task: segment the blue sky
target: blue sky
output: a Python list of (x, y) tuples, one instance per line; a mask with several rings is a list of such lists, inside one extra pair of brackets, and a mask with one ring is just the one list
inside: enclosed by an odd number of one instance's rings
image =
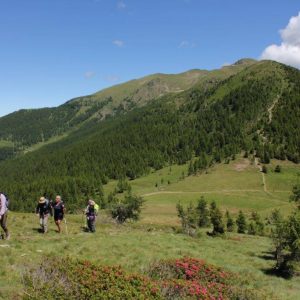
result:
[(30, 108), (59, 105), (74, 97), (92, 93), (112, 85), (149, 74), (158, 72), (169, 73), (176, 73), (194, 68), (209, 69), (218, 68), (226, 63), (231, 63), (243, 57), (259, 58), (269, 45), (280, 45), (282, 41), (278, 30), (285, 28), (292, 16), (297, 16), (300, 10), (299, 0), (274, 1), (208, 0), (119, 0), (0, 0), (0, 101), (1, 105), (0, 116), (21, 108)]

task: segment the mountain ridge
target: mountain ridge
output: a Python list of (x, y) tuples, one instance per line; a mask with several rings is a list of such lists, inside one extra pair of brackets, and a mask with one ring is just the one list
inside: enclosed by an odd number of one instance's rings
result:
[(56, 107), (47, 107), (39, 109), (23, 109), (0, 118), (0, 142), (6, 143), (8, 141), (14, 144), (12, 148), (0, 146), (0, 160), (35, 149), (34, 145), (41, 144), (62, 136), (76, 130), (88, 122), (93, 120), (97, 122), (118, 114), (126, 113), (131, 110), (146, 105), (150, 102), (167, 94), (172, 93), (180, 93), (189, 89), (197, 85), (201, 89), (215, 84), (255, 63), (255, 61), (244, 60), (244, 62), (234, 66), (209, 71), (205, 70), (194, 69), (176, 74), (169, 74), (157, 73), (133, 80), (104, 89), (93, 94), (74, 98)]
[[(300, 96), (300, 71), (272, 61), (264, 61), (253, 64), (239, 72), (222, 80), (213, 81), (204, 88), (201, 84), (179, 93), (169, 93), (150, 102), (146, 105), (124, 112), (120, 111), (114, 115), (101, 121), (94, 119), (84, 121), (84, 125), (60, 140), (45, 146), (31, 153), (0, 163), (1, 172), (0, 179), (12, 196), (17, 199), (15, 209), (30, 210), (32, 204), (31, 199), (38, 197), (37, 193), (51, 195), (57, 191), (75, 207), (80, 198), (92, 197), (104, 205), (108, 200), (103, 198), (102, 185), (112, 179), (124, 178), (133, 179), (143, 176), (154, 170), (158, 170), (167, 165), (190, 163), (188, 173), (192, 174), (208, 168), (215, 164), (230, 160), (243, 151), (251, 159), (259, 158), (261, 163), (266, 164), (273, 158), (284, 160), (288, 159), (296, 163), (300, 162), (300, 135), (298, 123), (300, 112), (299, 100)], [(272, 106), (272, 117), (270, 121), (269, 110)], [(274, 106), (274, 99), (278, 99)], [(76, 103), (72, 103), (76, 109)]]

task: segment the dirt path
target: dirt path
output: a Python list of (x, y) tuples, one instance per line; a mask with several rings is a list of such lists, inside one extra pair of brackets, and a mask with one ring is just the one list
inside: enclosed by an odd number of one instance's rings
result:
[(270, 124), (272, 122), (273, 110), (276, 105), (278, 102), (280, 98), (280, 96), (278, 96), (274, 101), (270, 107), (271, 108), (268, 108), (269, 119), (268, 123)]
[(261, 192), (261, 190), (251, 189), (243, 189), (245, 190), (237, 189), (234, 189), (230, 190), (225, 190), (207, 191), (168, 191), (162, 191), (147, 193), (140, 196), (144, 197), (156, 195), (163, 194), (208, 194), (221, 193), (240, 192)]
[(258, 162), (258, 158), (255, 158), (255, 165), (259, 170), (262, 176), (262, 180), (263, 188), (264, 192), (269, 193), (267, 189), (266, 181), (264, 172), (262, 170), (262, 165)]

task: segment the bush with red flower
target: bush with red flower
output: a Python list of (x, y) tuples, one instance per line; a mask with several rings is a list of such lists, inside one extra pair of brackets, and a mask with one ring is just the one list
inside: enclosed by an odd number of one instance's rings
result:
[(154, 280), (160, 283), (162, 294), (166, 299), (213, 299), (217, 300), (226, 299), (260, 299), (257, 293), (242, 286), (244, 285), (241, 279), (236, 275), (220, 268), (209, 264), (202, 260), (193, 258), (186, 257), (179, 259), (174, 259), (157, 262), (152, 265), (149, 270), (149, 276)]
[(25, 288), (24, 295), (24, 299), (59, 299), (63, 300), (100, 299), (145, 299), (149, 300), (172, 299), (208, 299), (212, 300), (233, 299), (261, 299), (260, 295), (244, 287), (244, 284), (237, 275), (226, 271), (222, 269), (209, 264), (202, 260), (193, 258), (172, 259), (158, 262), (151, 265), (146, 275), (129, 273), (118, 266), (100, 266), (87, 261), (74, 260), (69, 258), (45, 257), (40, 265), (27, 269), (23, 276)]

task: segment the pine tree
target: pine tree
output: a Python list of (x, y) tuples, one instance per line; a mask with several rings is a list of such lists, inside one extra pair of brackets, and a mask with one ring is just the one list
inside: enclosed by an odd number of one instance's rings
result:
[(210, 219), (213, 226), (212, 236), (213, 235), (215, 235), (224, 234), (225, 230), (224, 231), (223, 217), (221, 212), (217, 207), (215, 202), (212, 202), (210, 208), (211, 206), (210, 213)]
[(226, 228), (228, 232), (233, 232), (234, 230), (235, 224), (233, 219), (230, 214), (228, 210), (226, 212)]
[(263, 173), (267, 174), (268, 172), (268, 170), (266, 166), (264, 165), (263, 164), (262, 171)]
[(209, 215), (209, 211), (207, 207), (207, 203), (204, 198), (203, 195), (198, 202), (197, 208), (198, 214), (198, 226), (201, 227), (207, 227), (210, 223)]
[(251, 221), (248, 226), (248, 234), (252, 235), (256, 235), (257, 234), (257, 230), (256, 225), (253, 221)]
[(239, 211), (239, 213), (236, 221), (237, 227), (237, 232), (240, 233), (245, 234), (247, 229), (247, 225), (245, 216), (242, 211)]
[(300, 209), (300, 184), (298, 184), (294, 186), (292, 191), (292, 195), (290, 196), (290, 200), (295, 202), (298, 207), (299, 211)]
[(281, 166), (279, 165), (277, 165), (274, 170), (274, 172), (279, 173), (281, 173)]
[(256, 212), (252, 212), (251, 217), (252, 222), (248, 225), (250, 226), (251, 223), (254, 223), (251, 226), (253, 227), (254, 225), (254, 231), (251, 227), (252, 233), (249, 232), (249, 234), (254, 234), (263, 235), (264, 233), (264, 224), (261, 220), (261, 219), (260, 215)]

